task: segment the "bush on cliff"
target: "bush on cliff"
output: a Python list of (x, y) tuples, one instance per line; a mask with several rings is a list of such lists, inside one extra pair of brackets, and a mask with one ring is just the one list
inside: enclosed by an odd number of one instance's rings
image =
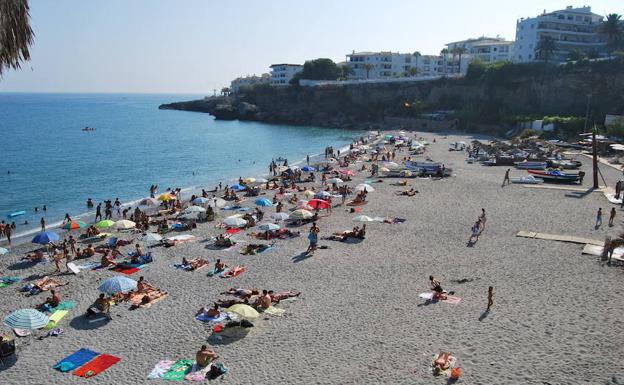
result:
[(317, 80), (336, 80), (344, 74), (344, 70), (330, 59), (323, 58), (307, 61), (305, 62), (302, 70), (294, 75), (289, 84), (298, 85), (300, 79)]

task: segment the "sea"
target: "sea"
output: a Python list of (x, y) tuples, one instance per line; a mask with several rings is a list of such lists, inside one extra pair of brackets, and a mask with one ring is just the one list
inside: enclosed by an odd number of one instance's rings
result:
[[(307, 155), (319, 155), (327, 145), (342, 148), (361, 135), (363, 131), (234, 121), (219, 121), (207, 114), (191, 112), (157, 109), (160, 104), (201, 98), (203, 95), (127, 94), (52, 94), (0, 93), (0, 219), (17, 225), (15, 237), (25, 237), (38, 232), (40, 219), (44, 217), (49, 227), (59, 224), (67, 212), (74, 218), (90, 219), (92, 214), (86, 206), (87, 197), (96, 203), (116, 199), (130, 205), (147, 196), (151, 185), (157, 185), (159, 193), (178, 187), (188, 192), (204, 188), (213, 189), (219, 181), (230, 184), (239, 178), (266, 174), (271, 160), (281, 157), (288, 159), (290, 164), (302, 163)], [(7, 215), (20, 211), (27, 213), (11, 218)], [(82, 131), (89, 126), (93, 131)], [(45, 204), (47, 211), (41, 211)]]

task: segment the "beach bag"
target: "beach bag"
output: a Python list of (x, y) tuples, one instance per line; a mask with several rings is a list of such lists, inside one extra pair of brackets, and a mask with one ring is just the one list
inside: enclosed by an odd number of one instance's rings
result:
[(461, 368), (457, 367), (451, 370), (450, 378), (453, 380), (457, 380), (460, 378), (461, 374)]
[(217, 378), (227, 372), (227, 369), (223, 364), (219, 363), (213, 363), (211, 367), (209, 373), (208, 371), (207, 377), (212, 380)]

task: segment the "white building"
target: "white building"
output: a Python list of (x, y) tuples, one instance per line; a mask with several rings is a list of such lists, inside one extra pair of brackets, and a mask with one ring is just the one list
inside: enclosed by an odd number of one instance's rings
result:
[(242, 87), (249, 87), (258, 84), (266, 84), (270, 83), (270, 75), (266, 73), (259, 76), (253, 75), (249, 76), (241, 77), (235, 79), (231, 81), (230, 88), (231, 93), (238, 93)]
[(566, 9), (543, 14), (530, 18), (523, 18), (517, 21), (516, 34), (516, 44), (514, 58), (516, 62), (529, 62), (537, 60), (536, 55), (536, 49), (541, 38), (547, 35), (554, 40), (556, 48), (552, 56), (551, 60), (555, 62), (564, 62), (571, 51), (579, 50), (587, 53), (604, 54), (606, 43), (605, 38), (598, 33), (598, 28), (603, 20), (602, 16), (592, 13), (590, 7), (574, 8), (569, 5)]
[[(458, 55), (454, 55), (453, 51), (458, 48), (463, 48), (462, 61), (465, 56), (468, 60), (468, 65), (471, 60), (476, 59), (484, 63), (491, 63), (499, 61), (509, 61), (513, 60), (514, 45), (514, 41), (508, 41), (499, 37), (483, 37), (454, 42), (446, 44), (448, 55), (452, 58), (459, 60)], [(464, 68), (464, 63), (462, 63), (462, 73), (467, 69), (467, 64)]]
[(352, 69), (352, 73), (348, 78), (353, 80), (376, 79), (386, 79), (404, 77), (418, 77), (439, 76), (445, 74), (445, 66), (441, 56), (435, 55), (424, 55), (407, 53), (389, 52), (381, 51), (383, 52), (356, 52), (346, 55), (346, 65)]
[(303, 69), (303, 65), (293, 64), (274, 64), (270, 66), (271, 70), (270, 84), (277, 86), (284, 85), (288, 85), (290, 80), (292, 79), (295, 74), (299, 72)]

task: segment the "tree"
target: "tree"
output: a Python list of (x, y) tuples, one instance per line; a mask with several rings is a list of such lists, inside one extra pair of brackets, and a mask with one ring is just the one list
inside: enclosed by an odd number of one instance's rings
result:
[(440, 51), (440, 55), (442, 56), (443, 60), (443, 71), (445, 75), (447, 72), (447, 57), (449, 53), (449, 49), (445, 48)]
[(536, 55), (538, 57), (545, 62), (548, 63), (553, 54), (556, 49), (556, 45), (554, 39), (549, 36), (541, 36), (535, 49)]
[(290, 82), (292, 84), (298, 84), (300, 79), (315, 80), (337, 80), (342, 74), (342, 69), (330, 59), (324, 58), (320, 58), (314, 60), (306, 61), (303, 66), (302, 70), (294, 75)]
[(417, 76), (419, 72), (417, 67), (410, 67), (404, 72), (404, 76), (409, 77), (413, 77)]
[(33, 44), (34, 34), (30, 26), (29, 6), (27, 0), (0, 0), (0, 77), (3, 71), (10, 68), (15, 69), (19, 69), (22, 62), (30, 60), (29, 47)]
[(339, 66), (341, 71), (341, 77), (348, 80), (349, 76), (354, 75), (354, 70), (351, 66), (344, 64)]
[(579, 49), (572, 49), (568, 54), (567, 59), (571, 61), (578, 61), (582, 60), (586, 58), (586, 53)]
[(364, 68), (366, 72), (366, 77), (368, 80), (371, 69), (374, 69), (374, 65), (367, 63), (365, 64), (363, 64), (362, 68)]
[(229, 87), (225, 87), (221, 89), (221, 92), (222, 96), (229, 96), (231, 93), (231, 91)]
[(624, 30), (622, 16), (616, 13), (607, 15), (606, 19), (601, 23), (598, 29), (599, 33), (607, 38), (607, 52), (611, 58), (612, 52), (623, 46), (624, 46)]
[(454, 59), (456, 54), (458, 57), (458, 73), (461, 73), (461, 58), (463, 54), (467, 52), (467, 49), (463, 46), (458, 46), (460, 47), (455, 47), (453, 50), (453, 57)]

